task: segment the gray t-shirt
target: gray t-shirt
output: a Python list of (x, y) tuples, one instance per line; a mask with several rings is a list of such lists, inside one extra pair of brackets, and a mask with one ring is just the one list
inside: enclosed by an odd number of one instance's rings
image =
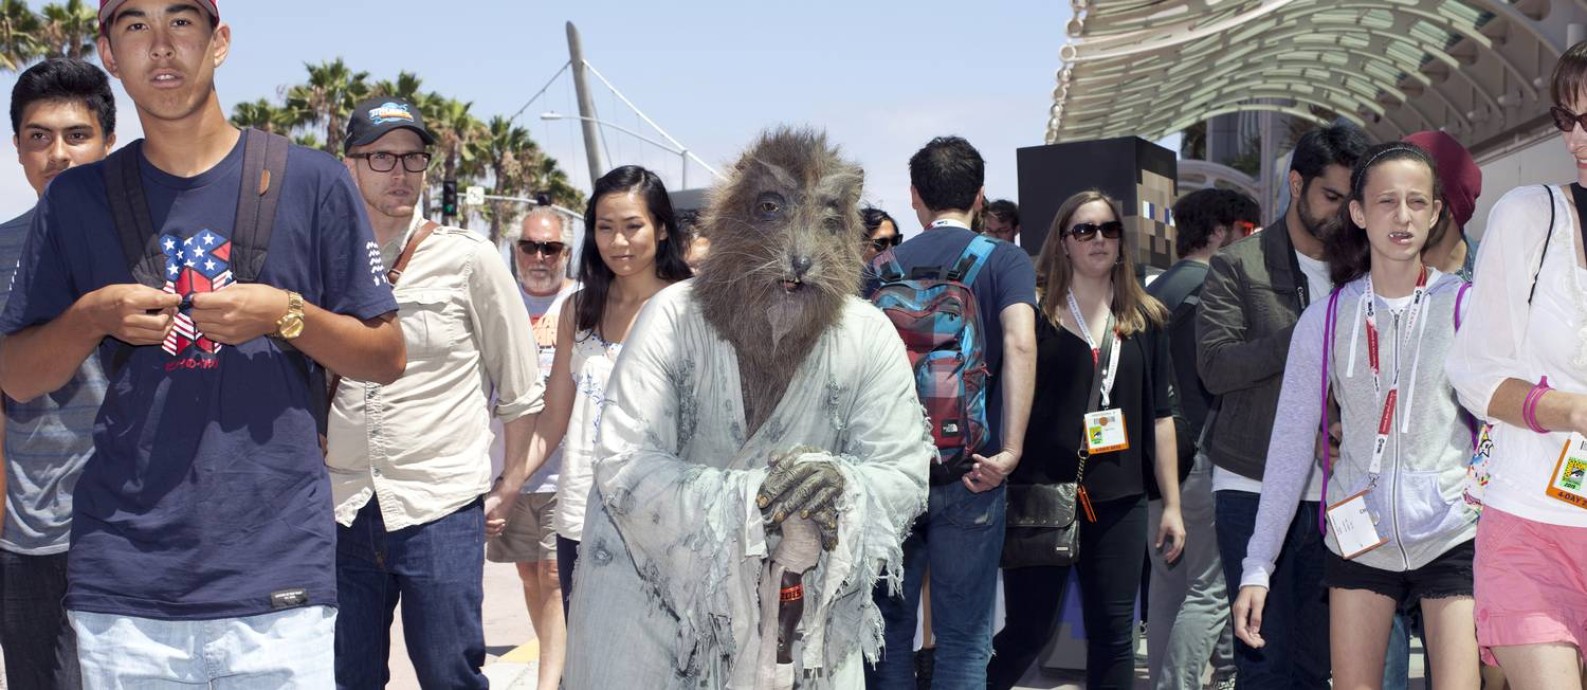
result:
[[(108, 384), (98, 357), (88, 357), (71, 381), (60, 389), (23, 404), (5, 397), (5, 432), (4, 453), (7, 484), (3, 534), (0, 532), (0, 549), (26, 555), (52, 555), (68, 551), (72, 510), (72, 492), (83, 467), (93, 453), (92, 430)], [(0, 226), (0, 305), (9, 297), (16, 268), (33, 213), (29, 212)]]

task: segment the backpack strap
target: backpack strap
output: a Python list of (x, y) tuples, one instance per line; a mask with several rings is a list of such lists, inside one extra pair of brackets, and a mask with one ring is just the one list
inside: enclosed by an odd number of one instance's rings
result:
[(101, 170), (107, 189), (107, 198), (126, 264), (136, 282), (157, 289), (164, 287), (164, 255), (160, 247), (148, 208), (141, 183), (140, 144), (135, 144), (109, 154)]
[(242, 131), (245, 143), (241, 188), (239, 192), (233, 240), (232, 272), (238, 282), (253, 282), (257, 280), (267, 254), (275, 216), (283, 186), (287, 155), (290, 142), (283, 136), (249, 128)]
[(889, 248), (873, 260), (872, 264), (877, 270), (879, 279), (884, 283), (898, 282), (904, 279), (905, 272), (895, 253), (894, 248)]
[(1336, 329), (1341, 286), (1332, 291), (1328, 303), (1324, 328), (1320, 401), (1321, 411), (1320, 429), (1324, 459), (1324, 481), (1318, 516), (1319, 532), (1326, 535), (1327, 490), (1332, 468), (1332, 456), (1330, 444), (1328, 443), (1330, 422), (1329, 405), (1331, 353)]
[(972, 239), (947, 275), (949, 281), (962, 283), (968, 285), (973, 285), (981, 269), (990, 255), (996, 248), (996, 242), (985, 235), (978, 235)]
[(1457, 292), (1453, 314), (1454, 326), (1457, 334), (1461, 327), (1463, 319), (1463, 301), (1468, 291), (1471, 287), (1471, 283), (1467, 282), (1463, 282)]
[(1538, 265), (1533, 277), (1528, 297), (1528, 305), (1530, 305), (1535, 295), (1537, 284), (1550, 244), (1556, 219), (1556, 214), (1554, 197), (1551, 186), (1544, 184), (1543, 186), (1549, 197), (1550, 220)]

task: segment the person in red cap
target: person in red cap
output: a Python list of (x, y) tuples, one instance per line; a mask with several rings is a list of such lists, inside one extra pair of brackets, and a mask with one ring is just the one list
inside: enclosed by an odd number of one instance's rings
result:
[(1441, 271), (1456, 274), (1470, 283), (1477, 254), (1465, 235), (1464, 228), (1474, 214), (1476, 200), (1481, 194), (1482, 172), (1467, 149), (1452, 136), (1442, 131), (1422, 131), (1407, 136), (1402, 140), (1417, 146), (1430, 154), (1436, 163), (1438, 176), (1443, 188), (1444, 211), (1439, 223), (1435, 226), (1424, 250), (1424, 260)]
[(241, 132), (227, 121), (216, 94), (213, 74), (229, 54), (231, 33), (214, 2), (193, 0), (112, 0), (101, 3), (98, 55), (135, 104), (145, 137), (98, 163), (72, 167), (55, 176), (35, 210), (1, 322), (0, 385), (11, 398), (25, 402), (57, 390), (91, 357), (100, 361), (110, 381), (94, 430), (95, 452), (76, 484), (65, 607), (76, 635), (84, 688), (106, 688), (225, 684), (236, 688), (332, 688), (337, 591), (335, 522), (319, 436), (326, 422), (326, 369), (360, 380), (389, 383), (402, 374), (406, 358), (397, 310), (357, 187), (344, 166), (332, 157), (259, 132)]

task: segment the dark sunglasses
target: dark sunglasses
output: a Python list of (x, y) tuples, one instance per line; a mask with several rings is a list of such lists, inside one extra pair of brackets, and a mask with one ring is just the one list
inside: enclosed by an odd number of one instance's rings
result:
[(566, 246), (563, 242), (556, 241), (540, 242), (529, 240), (520, 240), (516, 243), (519, 251), (526, 255), (532, 256), (538, 254), (549, 256), (558, 256), (565, 250)]
[(898, 246), (903, 240), (901, 233), (871, 240), (871, 244), (875, 251), (880, 252), (886, 251), (888, 248)]
[(1080, 241), (1089, 241), (1100, 232), (1104, 239), (1120, 239), (1124, 231), (1124, 224), (1119, 221), (1111, 221), (1099, 224), (1093, 223), (1080, 223), (1073, 226), (1068, 230), (1068, 234)]
[(1583, 127), (1587, 129), (1587, 114), (1576, 114), (1562, 107), (1555, 106), (1550, 108), (1550, 112), (1552, 115), (1557, 128), (1561, 131), (1567, 133), (1571, 131), (1579, 124)]

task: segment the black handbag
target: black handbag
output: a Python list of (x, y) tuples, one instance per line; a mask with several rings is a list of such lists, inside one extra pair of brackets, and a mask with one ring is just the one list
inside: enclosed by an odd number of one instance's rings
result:
[(1079, 481), (1053, 484), (1009, 485), (1005, 535), (1000, 565), (1005, 569), (1039, 566), (1069, 566), (1078, 559), (1080, 549), (1079, 536), (1081, 525), (1077, 517), (1077, 496)]

